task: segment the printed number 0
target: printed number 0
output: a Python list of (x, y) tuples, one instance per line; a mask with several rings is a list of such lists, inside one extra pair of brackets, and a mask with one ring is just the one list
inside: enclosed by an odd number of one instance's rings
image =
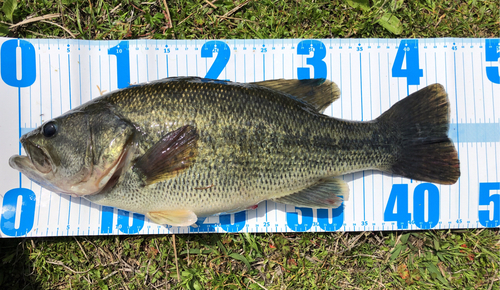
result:
[[(326, 55), (326, 48), (324, 44), (320, 41), (316, 40), (305, 40), (300, 42), (297, 46), (297, 55), (309, 55), (312, 51), (314, 56), (307, 58), (306, 63), (313, 66), (314, 72), (314, 78), (327, 78), (327, 68), (326, 64), (323, 60)], [(302, 67), (297, 68), (297, 73), (298, 79), (310, 79), (310, 68)]]
[[(32, 44), (24, 40), (14, 40), (9, 40), (3, 43), (1, 49), (1, 77), (6, 84), (15, 87), (27, 87), (32, 85), (36, 79), (36, 62), (35, 49)], [(19, 58), (21, 62), (21, 71), (18, 71), (17, 62)]]
[[(485, 48), (486, 61), (491, 62), (495, 62), (499, 60), (500, 58), (500, 39), (486, 39)], [(486, 68), (486, 74), (488, 79), (492, 82), (498, 84), (500, 84), (500, 71), (498, 66), (489, 66), (487, 67)]]
[(231, 52), (229, 46), (225, 42), (221, 41), (209, 41), (204, 43), (201, 49), (201, 58), (213, 58), (213, 53), (217, 53), (217, 56), (212, 65), (205, 76), (205, 78), (213, 79), (217, 79), (227, 64), (229, 60)]
[[(30, 232), (33, 226), (34, 222), (36, 199), (35, 193), (29, 189), (23, 188), (17, 188), (8, 191), (4, 196), (3, 201), (0, 225), (1, 230), (5, 235), (12, 236), (22, 236)], [(19, 228), (15, 228), (16, 215), (20, 215), (19, 220)], [(18, 203), (21, 202), (20, 211), (17, 211)], [(21, 196), (21, 201), (18, 200)]]

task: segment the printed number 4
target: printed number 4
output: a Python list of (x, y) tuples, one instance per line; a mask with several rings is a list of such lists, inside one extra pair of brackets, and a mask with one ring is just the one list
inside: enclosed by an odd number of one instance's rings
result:
[[(392, 77), (407, 77), (407, 85), (420, 85), (420, 79), (423, 75), (423, 70), (419, 68), (418, 40), (401, 40), (394, 63), (392, 69)], [(406, 67), (407, 68), (403, 69), (403, 63), (406, 56)]]

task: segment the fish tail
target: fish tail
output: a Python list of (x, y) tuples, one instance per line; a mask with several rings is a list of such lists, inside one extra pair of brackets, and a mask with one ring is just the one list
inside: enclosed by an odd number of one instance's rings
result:
[(442, 85), (438, 84), (433, 84), (414, 93), (397, 103), (376, 120), (386, 124), (385, 128), (395, 129), (397, 144), (394, 154), (394, 161), (388, 171), (409, 178), (443, 184), (454, 184), (460, 176), (460, 169), (458, 155), (454, 145), (448, 137), (449, 121), (449, 103), (447, 94)]

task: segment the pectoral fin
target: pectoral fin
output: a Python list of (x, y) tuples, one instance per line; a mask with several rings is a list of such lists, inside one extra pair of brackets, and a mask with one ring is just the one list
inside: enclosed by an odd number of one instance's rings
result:
[(189, 210), (173, 210), (169, 211), (163, 211), (149, 212), (145, 215), (153, 222), (161, 225), (165, 224), (173, 226), (189, 226), (193, 224), (198, 220), (197, 215), (193, 212)]
[(195, 127), (188, 125), (180, 128), (167, 134), (153, 146), (135, 163), (134, 167), (141, 172), (144, 177), (146, 185), (148, 185), (171, 178), (189, 168), (195, 161), (197, 153), (197, 141), (199, 137)]
[(348, 200), (349, 196), (349, 187), (343, 180), (335, 178), (327, 178), (325, 179), (321, 179), (317, 184), (290, 195), (275, 199), (274, 201), (301, 207), (322, 208), (338, 208), (344, 200)]

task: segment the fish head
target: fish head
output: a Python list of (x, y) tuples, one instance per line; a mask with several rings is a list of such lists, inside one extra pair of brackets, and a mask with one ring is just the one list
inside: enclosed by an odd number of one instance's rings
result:
[(36, 183), (53, 192), (68, 194), (76, 197), (96, 194), (116, 183), (123, 168), (128, 162), (133, 143), (134, 127), (108, 110), (100, 110), (96, 112), (74, 111), (46, 122), (36, 129), (22, 136), (20, 141), (27, 155), (23, 156), (15, 155), (10, 158), (9, 163), (11, 167), (19, 171)]

